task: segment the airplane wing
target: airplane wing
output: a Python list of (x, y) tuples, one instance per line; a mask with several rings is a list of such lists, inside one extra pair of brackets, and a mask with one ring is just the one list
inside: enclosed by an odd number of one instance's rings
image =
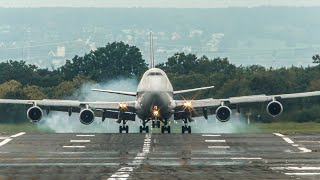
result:
[(19, 104), (29, 106), (29, 107), (36, 106), (40, 107), (40, 108), (48, 113), (52, 111), (57, 111), (68, 112), (70, 116), (72, 112), (74, 112), (78, 113), (83, 109), (89, 109), (93, 111), (95, 116), (98, 117), (103, 117), (103, 121), (105, 118), (118, 119), (118, 114), (120, 105), (125, 105), (125, 113), (129, 114), (131, 118), (132, 119), (135, 112), (135, 101), (119, 102), (84, 102), (73, 100), (53, 100), (49, 99), (39, 100), (26, 100), (4, 99), (0, 99), (0, 104)]
[(175, 91), (172, 93), (175, 95), (185, 93), (197, 91), (203, 90), (210, 89), (214, 88), (214, 86), (207, 86), (209, 87), (205, 87), (190, 89)]
[(116, 94), (124, 95), (131, 96), (135, 96), (138, 94), (136, 92), (132, 92), (120, 91), (109, 90), (97, 89), (92, 89), (92, 91), (103, 92), (111, 93)]
[[(176, 100), (176, 113), (182, 113), (186, 108), (186, 103), (190, 104), (192, 108), (192, 117), (197, 117), (204, 116), (207, 120), (207, 115), (211, 115), (216, 114), (216, 110), (220, 107), (222, 106), (226, 106), (230, 108), (231, 109), (235, 109), (240, 107), (238, 106), (248, 105), (258, 103), (269, 102), (274, 102), (279, 103), (278, 101), (295, 98), (302, 98), (307, 97), (320, 96), (320, 91), (311, 91), (313, 92), (293, 93), (288, 94), (270, 95), (264, 95), (266, 94), (258, 95), (244, 96), (225, 98), (227, 99), (217, 99), (209, 98), (211, 99), (193, 100), (188, 102), (187, 100)], [(281, 110), (281, 112), (279, 111), (281, 114), (282, 110), (282, 106), (280, 102)], [(275, 116), (279, 114), (274, 114), (271, 113), (271, 115)]]

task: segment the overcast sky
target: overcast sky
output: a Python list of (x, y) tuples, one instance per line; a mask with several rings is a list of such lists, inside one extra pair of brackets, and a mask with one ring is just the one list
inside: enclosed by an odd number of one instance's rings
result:
[(305, 6), (320, 6), (320, 0), (0, 0), (0, 7), (157, 7), (190, 8), (210, 8), (233, 7), (244, 7), (267, 6), (296, 6), (300, 7)]

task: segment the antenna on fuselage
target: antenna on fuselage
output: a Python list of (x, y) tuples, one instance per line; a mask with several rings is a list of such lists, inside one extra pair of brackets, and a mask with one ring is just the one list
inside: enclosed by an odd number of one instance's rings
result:
[(154, 60), (154, 54), (153, 39), (153, 35), (151, 31), (150, 33), (150, 69), (155, 67)]

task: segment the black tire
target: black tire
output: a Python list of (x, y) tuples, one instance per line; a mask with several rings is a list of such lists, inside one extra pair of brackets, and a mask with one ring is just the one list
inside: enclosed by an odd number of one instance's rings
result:
[(149, 126), (144, 127), (147, 129), (145, 129), (147, 134), (148, 132), (149, 134)]
[(122, 126), (119, 126), (119, 133), (122, 133)]
[(142, 133), (142, 126), (140, 126), (140, 131), (138, 132)]
[(182, 131), (181, 131), (183, 135), (185, 132), (185, 128), (186, 127), (182, 126)]
[(165, 127), (163, 125), (161, 128), (161, 133), (164, 133)]
[(190, 135), (191, 131), (191, 126), (188, 126), (188, 132)]
[(167, 131), (170, 135), (171, 131), (171, 127), (169, 125), (167, 128)]
[(152, 121), (152, 128), (155, 128), (155, 121)]
[(126, 131), (127, 134), (129, 131), (129, 127), (127, 125), (125, 129)]
[(160, 128), (160, 121), (158, 119), (157, 123), (157, 127)]

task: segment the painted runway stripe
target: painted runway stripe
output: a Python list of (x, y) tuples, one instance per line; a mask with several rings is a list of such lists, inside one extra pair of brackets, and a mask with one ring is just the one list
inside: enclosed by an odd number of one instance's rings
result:
[(311, 152), (313, 151), (304, 147), (299, 147), (297, 148), (304, 152)]
[(13, 166), (30, 166), (28, 167), (33, 166), (118, 166), (121, 164), (119, 163), (0, 163), (0, 167)]
[(299, 170), (303, 171), (308, 170), (320, 170), (320, 167), (297, 167), (291, 166), (293, 167), (273, 167), (270, 169), (275, 170), (292, 170), (296, 171)]
[(262, 158), (260, 157), (233, 157), (235, 158), (231, 158), (229, 159), (236, 160), (262, 160)]
[(6, 144), (12, 140), (13, 139), (7, 139), (3, 140), (1, 143), (0, 141), (0, 146), (2, 146)]
[(290, 138), (284, 137), (283, 138), (286, 142), (290, 144), (294, 144), (294, 143)]
[(208, 146), (209, 149), (226, 149), (230, 148), (230, 146)]
[(26, 134), (25, 133), (25, 132), (20, 132), (20, 133), (10, 136), (13, 138)]
[(280, 133), (272, 133), (275, 135), (280, 137), (284, 137), (284, 135)]
[(78, 135), (75, 136), (79, 137), (94, 137), (96, 135), (91, 135), (82, 134)]
[(85, 148), (85, 146), (63, 146), (63, 148)]
[(320, 173), (284, 173), (287, 175), (291, 175), (304, 176), (309, 176), (320, 175)]
[(203, 157), (204, 158), (198, 157), (200, 158), (190, 158), (193, 160), (262, 160), (262, 158), (260, 157), (219, 157), (215, 158)]
[(91, 141), (89, 140), (70, 140), (71, 144), (72, 142), (75, 143), (86, 143)]
[(226, 142), (226, 140), (205, 140), (205, 142)]
[(204, 134), (201, 136), (206, 137), (220, 137), (222, 135), (210, 134)]

